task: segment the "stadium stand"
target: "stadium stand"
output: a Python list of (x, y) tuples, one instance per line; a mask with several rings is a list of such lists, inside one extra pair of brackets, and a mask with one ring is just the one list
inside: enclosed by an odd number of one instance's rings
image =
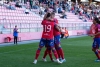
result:
[[(14, 26), (17, 25), (18, 28), (20, 33), (19, 35), (21, 38), (21, 40), (27, 40), (34, 39), (38, 39), (40, 38), (42, 29), (41, 22), (43, 18), (44, 17), (42, 17), (37, 14), (35, 14), (36, 11), (38, 13), (39, 10), (36, 9), (32, 10), (29, 9), (29, 14), (25, 14), (25, 12), (26, 8), (24, 7), (21, 8), (15, 7), (16, 10), (7, 9), (5, 6), (0, 6), (0, 29), (1, 27), (0, 31), (1, 35), (0, 33), (1, 37), (3, 35), (5, 36), (1, 38), (2, 41), (0, 43), (3, 42), (5, 41), (3, 41), (5, 37), (11, 36), (12, 39), (12, 34)], [(86, 34), (87, 30), (88, 28), (89, 30), (89, 26), (92, 24), (91, 21), (85, 22), (83, 20), (79, 19), (79, 15), (75, 15), (71, 10), (70, 12), (66, 12), (67, 18), (68, 19), (64, 19), (60, 18), (61, 14), (56, 13), (56, 18), (58, 19), (59, 23), (60, 26), (63, 27), (67, 27), (68, 30), (70, 35), (75, 35), (77, 35), (77, 31), (78, 29), (78, 33), (83, 31), (83, 35), (84, 34)], [(30, 33), (30, 34), (29, 38), (28, 36), (25, 35), (29, 33)], [(32, 35), (36, 35), (37, 34), (40, 36), (36, 37)], [(76, 30), (76, 34), (75, 33), (73, 34), (72, 30), (73, 31), (75, 32)], [(27, 37), (25, 37), (21, 36), (24, 35)], [(12, 4), (15, 5), (15, 3)], [(84, 32), (85, 30), (85, 33)]]

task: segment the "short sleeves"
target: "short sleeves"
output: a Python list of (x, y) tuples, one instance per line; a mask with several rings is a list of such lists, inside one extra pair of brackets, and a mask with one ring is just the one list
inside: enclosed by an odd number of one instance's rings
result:
[(44, 20), (41, 22), (42, 26), (45, 22), (45, 20)]
[(100, 32), (100, 25), (98, 25), (97, 28), (98, 28), (98, 32)]

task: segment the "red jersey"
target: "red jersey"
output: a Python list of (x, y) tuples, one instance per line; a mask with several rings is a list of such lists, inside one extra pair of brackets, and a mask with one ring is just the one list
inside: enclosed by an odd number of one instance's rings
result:
[(54, 21), (43, 20), (41, 24), (43, 25), (43, 29), (42, 38), (49, 39), (53, 39), (53, 35), (54, 25)]
[(95, 34), (96, 25), (94, 24), (92, 24), (90, 28), (89, 34)]
[[(95, 33), (96, 35), (99, 31), (100, 33), (100, 24), (97, 24), (95, 29)], [(99, 34), (94, 37), (96, 38), (100, 38), (100, 34)]]
[[(55, 27), (54, 30), (54, 36), (60, 35), (60, 33)], [(58, 24), (58, 20), (56, 19), (54, 19), (54, 23), (57, 24)]]

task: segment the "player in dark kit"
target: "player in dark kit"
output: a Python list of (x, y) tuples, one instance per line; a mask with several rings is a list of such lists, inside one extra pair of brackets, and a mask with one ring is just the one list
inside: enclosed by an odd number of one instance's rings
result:
[(63, 63), (59, 61), (57, 52), (56, 51), (54, 45), (53, 34), (54, 24), (55, 26), (54, 21), (50, 20), (51, 18), (51, 14), (49, 12), (46, 17), (47, 18), (43, 20), (41, 24), (43, 25), (43, 31), (42, 36), (40, 41), (38, 51), (37, 49), (35, 59), (33, 63), (36, 64), (37, 62), (38, 57), (43, 46), (44, 47), (46, 45), (50, 46), (54, 54), (54, 56), (55, 56), (58, 63)]

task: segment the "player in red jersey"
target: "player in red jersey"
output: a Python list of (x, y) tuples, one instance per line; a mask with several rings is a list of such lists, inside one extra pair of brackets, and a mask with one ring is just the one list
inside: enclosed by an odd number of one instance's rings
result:
[(53, 34), (54, 24), (55, 26), (54, 21), (50, 20), (51, 19), (51, 15), (52, 14), (48, 13), (46, 19), (43, 20), (41, 24), (43, 25), (43, 30), (42, 37), (40, 41), (38, 51), (37, 49), (35, 59), (33, 63), (36, 64), (37, 62), (38, 57), (43, 46), (44, 47), (46, 45), (50, 46), (53, 52), (55, 57), (56, 57), (58, 63), (61, 63), (58, 58), (58, 55), (54, 47)]
[(89, 35), (93, 37), (94, 37), (94, 41), (92, 47), (92, 49), (97, 57), (96, 61), (95, 59), (96, 62), (100, 61), (100, 49), (99, 51), (100, 43), (100, 20), (98, 18), (94, 18), (93, 22), (95, 25), (95, 33)]
[[(44, 62), (48, 61), (44, 58), (47, 56), (48, 53), (52, 62), (53, 61), (52, 54), (51, 47), (47, 45), (45, 45), (46, 49), (44, 53), (44, 54), (43, 58), (42, 58)], [(47, 15), (47, 13), (46, 13), (43, 19), (45, 20)]]
[[(54, 27), (54, 41), (55, 47), (57, 51), (59, 58), (60, 59), (61, 57), (62, 60), (60, 61), (65, 62), (66, 61), (64, 57), (64, 53), (61, 47), (60, 42), (60, 37), (61, 31), (60, 33), (61, 30), (58, 24), (58, 21), (55, 17), (55, 13), (52, 13), (52, 19), (53, 17), (56, 24), (55, 28), (56, 27), (55, 29)], [(59, 27), (59, 31), (58, 29)]]
[(89, 34), (94, 34), (95, 32), (95, 24), (92, 24), (90, 27)]
[[(52, 19), (53, 19), (55, 24), (54, 33), (54, 41), (55, 47), (57, 51), (59, 58), (62, 58), (61, 62), (62, 61), (63, 62), (67, 61), (64, 59), (64, 54), (60, 44), (60, 27), (58, 25), (58, 21), (55, 17), (54, 19), (55, 15), (55, 13), (51, 13), (52, 15)], [(45, 61), (47, 60), (45, 58), (48, 53), (52, 61), (54, 61), (52, 58), (51, 52), (50, 51), (50, 47), (48, 50), (48, 47), (45, 51), (43, 58), (44, 62)], [(50, 53), (49, 54), (49, 52), (50, 52)]]

